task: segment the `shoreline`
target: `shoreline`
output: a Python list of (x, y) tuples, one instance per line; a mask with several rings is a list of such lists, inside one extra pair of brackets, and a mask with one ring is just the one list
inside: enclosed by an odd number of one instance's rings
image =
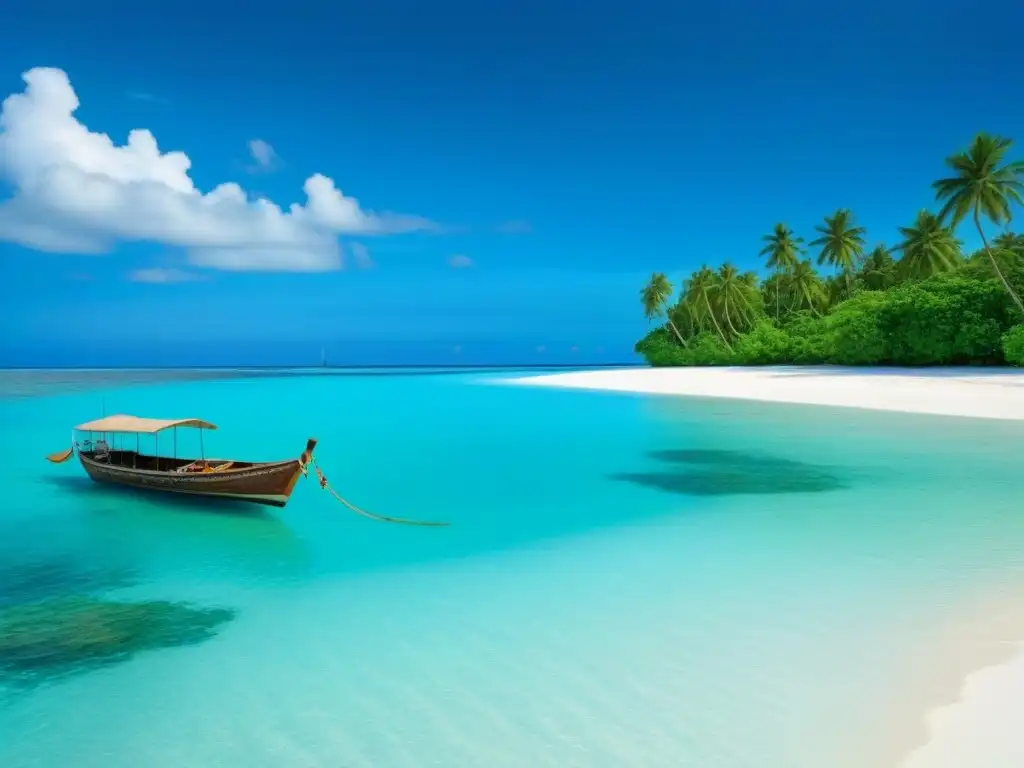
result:
[[(668, 396), (755, 401), (1009, 421), (1024, 421), (1024, 370), (987, 371), (967, 368), (902, 369), (807, 367), (649, 368), (575, 372), (501, 379), (504, 384)], [(1014, 714), (1024, 708), (1024, 643), (1000, 638), (996, 644), (1006, 643), (1005, 654), (989, 649), (962, 678), (956, 693), (933, 691), (933, 706), (921, 713), (918, 726), (926, 736), (893, 763), (899, 768), (959, 768), (965, 765), (983, 765), (987, 768), (1011, 768), (1024, 764), (1024, 738), (1018, 734)]]
[(996, 372), (965, 368), (919, 369), (898, 369), (819, 367), (725, 367), (616, 369), (501, 378), (503, 384), (611, 391), (629, 393), (747, 400), (804, 405), (857, 408), (945, 416), (1024, 421), (1024, 370), (1009, 369)]
[(900, 761), (897, 768), (961, 768), (972, 764), (989, 768), (1014, 768), (1024, 764), (1024, 740), (1019, 733), (1019, 715), (1024, 689), (1024, 643), (1018, 643), (1012, 655), (997, 662), (974, 670), (964, 678), (958, 699), (951, 703), (934, 707), (924, 716), (928, 739)]

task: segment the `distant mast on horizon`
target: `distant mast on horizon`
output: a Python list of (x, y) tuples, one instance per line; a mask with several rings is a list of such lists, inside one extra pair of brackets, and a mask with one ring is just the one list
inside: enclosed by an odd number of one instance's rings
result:
[(327, 367), (327, 363), (325, 347), (322, 347), (321, 352), (321, 367)]

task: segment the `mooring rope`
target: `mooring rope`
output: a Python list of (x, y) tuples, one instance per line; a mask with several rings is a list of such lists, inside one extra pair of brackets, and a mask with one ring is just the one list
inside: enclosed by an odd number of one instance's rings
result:
[[(317, 475), (320, 487), (328, 492), (341, 503), (352, 511), (368, 518), (380, 521), (408, 525), (430, 527), (442, 527), (449, 526), (447, 522), (409, 520), (405, 519), (374, 514), (358, 507), (340, 495), (329, 483), (325, 475), (315, 460), (310, 460)], [(307, 474), (307, 464), (301, 464), (303, 474)]]

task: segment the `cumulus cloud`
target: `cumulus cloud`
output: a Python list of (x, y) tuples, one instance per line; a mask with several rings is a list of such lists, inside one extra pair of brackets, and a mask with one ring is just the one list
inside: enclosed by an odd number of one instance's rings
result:
[(340, 268), (339, 235), (371, 235), (429, 229), (435, 226), (422, 217), (366, 212), (355, 198), (345, 196), (329, 177), (315, 173), (304, 182), (305, 202), (283, 209), (266, 198), (250, 199), (237, 183), (224, 183), (205, 193), (196, 188), (189, 174), (191, 160), (181, 151), (161, 152), (153, 134), (143, 128), (130, 131), (126, 144), (118, 145), (106, 134), (92, 132), (74, 117), (80, 102), (66, 74), (58, 68), (35, 68), (23, 74), (26, 89), (5, 99), (0, 110), (0, 175), (13, 187), (13, 196), (0, 204), (0, 239), (45, 252), (104, 253), (120, 242), (152, 242), (185, 248), (191, 264), (218, 269), (292, 271), (319, 271)]
[(132, 271), (129, 275), (129, 279), (135, 282), (148, 283), (174, 283), (190, 281), (198, 279), (198, 276), (192, 273), (177, 269), (171, 268), (145, 268)]
[(456, 269), (462, 269), (471, 267), (474, 263), (472, 259), (465, 255), (461, 254), (450, 255), (447, 261), (449, 266)]
[(259, 171), (270, 171), (277, 167), (279, 160), (277, 153), (269, 143), (260, 139), (253, 139), (248, 142), (248, 148), (254, 164), (251, 169)]

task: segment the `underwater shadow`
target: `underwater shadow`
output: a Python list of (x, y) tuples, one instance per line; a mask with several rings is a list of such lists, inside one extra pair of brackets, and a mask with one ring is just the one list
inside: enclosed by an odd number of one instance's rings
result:
[(224, 624), (233, 620), (237, 614), (233, 609), (218, 607), (199, 607), (185, 603), (159, 600), (139, 601), (116, 601), (81, 595), (18, 604), (0, 608), (0, 684), (22, 689), (59, 681), (67, 677), (125, 662), (142, 652), (199, 644), (216, 636)]
[(647, 455), (651, 458), (667, 463), (680, 464), (726, 466), (736, 468), (749, 468), (753, 470), (773, 469), (798, 471), (812, 465), (786, 458), (746, 452), (717, 449), (666, 449), (649, 451)]
[(662, 471), (616, 473), (610, 476), (612, 480), (628, 482), (663, 492), (693, 496), (763, 495), (829, 492), (849, 487), (847, 482), (841, 478), (829, 467), (784, 458), (741, 451), (706, 449), (669, 449), (648, 452), (648, 457), (673, 466)]
[(32, 688), (77, 674), (126, 661), (144, 651), (198, 644), (215, 636), (223, 625), (235, 618), (236, 610), (224, 607), (203, 607), (169, 600), (113, 600), (105, 593), (138, 584), (138, 572), (129, 567), (106, 564), (91, 557), (92, 552), (42, 551), (38, 547), (5, 547), (0, 553), (0, 693)]
[(151, 502), (157, 502), (162, 506), (186, 513), (202, 513), (234, 517), (241, 516), (254, 519), (277, 520), (274, 516), (261, 506), (231, 499), (219, 499), (196, 496), (186, 496), (145, 489), (100, 484), (87, 478), (79, 477), (49, 476), (45, 481), (55, 487), (78, 494), (86, 495), (94, 499), (99, 497), (145, 500)]
[(58, 478), (53, 485), (81, 495), (79, 520), (101, 538), (115, 537), (124, 547), (130, 541), (132, 552), (153, 568), (203, 568), (215, 563), (217, 568), (229, 568), (245, 577), (276, 580), (302, 578), (313, 562), (309, 548), (284, 520), (259, 506), (230, 500), (204, 499), (105, 487), (85, 478)]

